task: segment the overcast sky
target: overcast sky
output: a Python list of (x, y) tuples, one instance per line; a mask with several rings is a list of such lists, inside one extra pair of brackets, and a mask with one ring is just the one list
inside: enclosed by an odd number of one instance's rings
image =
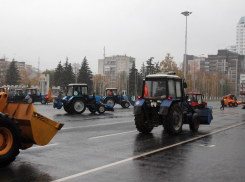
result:
[(85, 55), (89, 61), (89, 65), (93, 73), (98, 73), (98, 59), (103, 59), (103, 51), (104, 45), (106, 50), (106, 56), (119, 55), (127, 55), (136, 58), (136, 67), (140, 70), (141, 64), (151, 57), (154, 57), (154, 62), (162, 61), (168, 52), (174, 57), (174, 61), (179, 65), (183, 60), (183, 55), (185, 51), (185, 33), (186, 17), (180, 14), (184, 11), (191, 11), (192, 13), (187, 19), (187, 54), (196, 55), (200, 55), (217, 54), (218, 49), (225, 49), (227, 46), (236, 44), (236, 25), (242, 16), (245, 16), (245, 0), (85, 0), (0, 0), (1, 9), (0, 14), (1, 29), (0, 38), (1, 42), (0, 47), (0, 57), (6, 57), (10, 62), (14, 57), (16, 61), (23, 61), (37, 68), (38, 66), (38, 59), (40, 56), (40, 70), (55, 69), (60, 60), (64, 64), (67, 56), (70, 63), (81, 63)]

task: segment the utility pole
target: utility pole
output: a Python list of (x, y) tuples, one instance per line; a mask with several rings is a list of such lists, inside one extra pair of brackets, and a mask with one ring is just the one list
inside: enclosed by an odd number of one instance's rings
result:
[(104, 74), (105, 60), (105, 45), (104, 48), (104, 52), (103, 57), (104, 55), (103, 66), (103, 91), (102, 91), (103, 93), (105, 89), (104, 86), (105, 86), (104, 81), (105, 81), (104, 78)]
[(39, 71), (40, 61), (40, 57), (39, 55), (38, 62), (38, 84), (40, 88), (40, 75)]

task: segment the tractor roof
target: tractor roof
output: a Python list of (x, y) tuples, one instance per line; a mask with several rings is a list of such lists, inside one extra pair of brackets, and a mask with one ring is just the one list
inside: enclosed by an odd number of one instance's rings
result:
[(176, 76), (176, 73), (172, 71), (168, 71), (170, 72), (158, 73), (150, 75), (147, 75), (146, 78), (181, 78), (178, 76)]
[(203, 95), (200, 93), (186, 93), (186, 96), (188, 94), (192, 95), (190, 94), (195, 95)]
[(104, 90), (114, 90), (118, 88), (116, 88), (107, 88)]
[(87, 84), (85, 83), (72, 83), (67, 86), (87, 86)]

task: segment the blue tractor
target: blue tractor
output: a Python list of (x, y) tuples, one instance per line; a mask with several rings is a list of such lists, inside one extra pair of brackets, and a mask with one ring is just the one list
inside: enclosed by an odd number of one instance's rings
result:
[(45, 101), (45, 95), (40, 93), (39, 95), (38, 93), (38, 89), (36, 88), (27, 88), (27, 90), (26, 91), (22, 89), (16, 89), (14, 95), (12, 96), (10, 100), (16, 102), (20, 102), (24, 100), (27, 94), (31, 96), (30, 97), (32, 103), (37, 102), (41, 102), (43, 104), (47, 103)]
[(118, 94), (117, 89), (115, 88), (107, 88), (105, 91), (105, 96), (100, 100), (105, 104), (113, 105), (113, 108), (115, 104), (119, 104), (120, 105), (124, 108), (128, 108), (130, 105), (130, 103), (127, 96), (126, 95)]
[(175, 72), (167, 72), (165, 73), (148, 75), (143, 82), (142, 95), (137, 97), (134, 106), (135, 124), (138, 131), (144, 133), (150, 133), (155, 126), (163, 125), (164, 130), (171, 134), (177, 134), (181, 132), (183, 124), (189, 124), (189, 128), (193, 131), (197, 131), (200, 124), (205, 124), (209, 125), (213, 119), (212, 114), (212, 107), (206, 106), (197, 109), (192, 107), (188, 102), (184, 93), (184, 88), (187, 88), (187, 85), (184, 81), (182, 84), (182, 79), (177, 76)]
[(59, 99), (55, 98), (55, 102), (53, 103), (53, 107), (59, 109), (63, 107), (65, 111), (69, 114), (80, 114), (84, 112), (86, 108), (87, 107), (91, 113), (99, 112), (97, 113), (102, 114), (106, 111), (114, 111), (112, 105), (105, 104), (101, 103), (100, 98), (100, 96), (90, 95), (88, 95), (88, 88), (87, 84), (81, 84), (75, 83), (73, 84), (69, 84), (67, 88), (67, 93), (66, 95), (63, 99)]

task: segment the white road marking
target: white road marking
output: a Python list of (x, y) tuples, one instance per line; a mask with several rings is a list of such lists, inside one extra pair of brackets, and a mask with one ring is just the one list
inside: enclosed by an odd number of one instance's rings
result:
[(88, 138), (91, 139), (95, 139), (105, 137), (117, 135), (128, 133), (132, 132), (136, 132), (138, 130), (135, 130), (131, 131), (125, 132), (113, 134), (100, 136)]
[(41, 148), (48, 147), (56, 145), (58, 145), (58, 143), (53, 143), (55, 144), (50, 144), (43, 146), (32, 147), (27, 150), (33, 149), (36, 149)]
[(199, 146), (206, 147), (215, 147), (215, 145), (212, 145), (202, 144)]
[(144, 153), (143, 154), (132, 157), (122, 160), (109, 164), (99, 167), (89, 170), (79, 173), (66, 177), (53, 181), (54, 182), (60, 182), (75, 178), (81, 176), (107, 168), (130, 161), (136, 159), (149, 155), (155, 153), (171, 148), (176, 146), (191, 142), (208, 136), (213, 135), (220, 132), (236, 127), (241, 125), (245, 124), (245, 122), (238, 124), (219, 130), (215, 131), (211, 133), (210, 133), (197, 137), (181, 142), (171, 145), (155, 150), (150, 152)]
[(97, 126), (109, 125), (118, 124), (131, 122), (133, 121), (124, 121), (122, 122), (117, 122), (111, 123), (107, 123), (95, 125), (79, 126), (74, 127), (62, 128), (61, 130), (71, 129), (78, 128), (92, 127)]

